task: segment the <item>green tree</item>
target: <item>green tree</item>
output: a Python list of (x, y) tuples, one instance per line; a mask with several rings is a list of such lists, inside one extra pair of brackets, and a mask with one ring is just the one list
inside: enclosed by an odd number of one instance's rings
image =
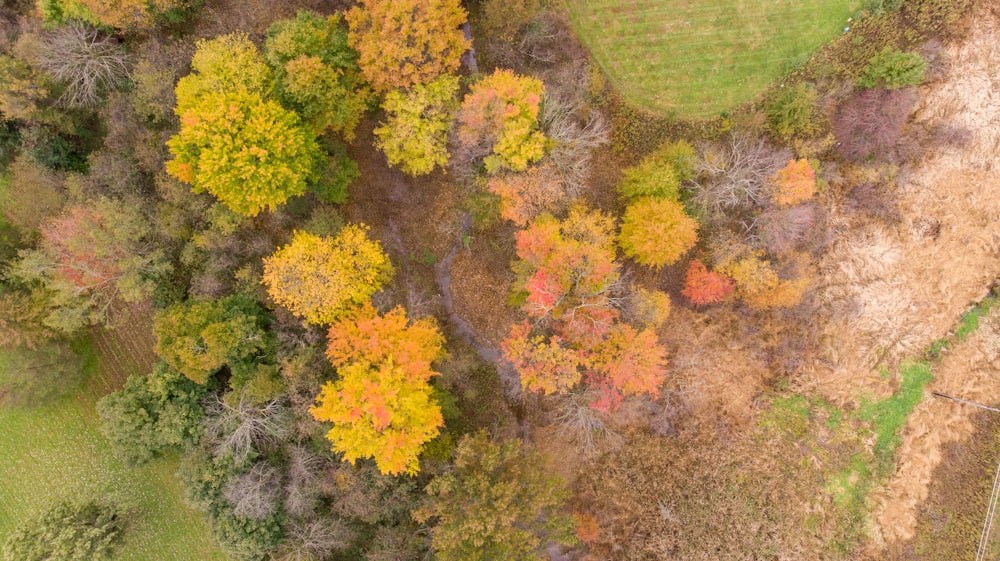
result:
[(385, 97), (382, 107), (386, 114), (386, 121), (374, 131), (377, 147), (383, 151), (391, 165), (398, 166), (407, 174), (414, 176), (430, 173), (436, 166), (445, 166), (449, 159), (447, 140), (458, 106), (456, 95), (459, 88), (459, 78), (451, 75), (444, 75), (427, 84), (416, 85), (407, 91), (392, 90)]
[(125, 516), (116, 505), (102, 499), (90, 499), (81, 501), (68, 500), (57, 503), (38, 518), (21, 525), (9, 536), (0, 553), (0, 561), (103, 561), (111, 558), (113, 550), (121, 540), (124, 529)]
[(275, 72), (279, 89), (279, 95), (286, 104), (300, 114), (307, 125), (318, 134), (328, 130), (342, 134), (348, 139), (353, 138), (353, 131), (366, 109), (372, 95), (359, 72), (357, 64), (357, 53), (348, 46), (346, 29), (339, 14), (324, 17), (311, 11), (299, 11), (295, 18), (276, 22), (269, 28), (264, 48), (265, 57)]
[(331, 323), (346, 313), (363, 304), (392, 277), (394, 267), (378, 242), (370, 240), (366, 234), (367, 226), (350, 224), (346, 226), (333, 238), (322, 237), (300, 231), (294, 233), (292, 241), (265, 259), (263, 281), (273, 299), (310, 323), (323, 325)]
[(259, 354), (265, 354), (272, 344), (271, 336), (265, 331), (264, 314), (257, 302), (246, 296), (237, 295), (217, 300), (193, 300), (173, 305), (160, 311), (155, 317), (153, 329), (156, 337), (156, 352), (168, 366), (200, 384), (204, 384), (212, 374), (227, 364), (233, 370), (234, 378), (246, 377), (257, 370), (252, 360)]
[(199, 402), (206, 395), (206, 388), (193, 382), (161, 361), (148, 376), (131, 375), (123, 388), (105, 396), (97, 404), (101, 430), (111, 443), (117, 454), (131, 465), (143, 464), (160, 455), (166, 450), (175, 447), (185, 447), (195, 444), (202, 433), (203, 410)]
[(350, 44), (359, 52), (359, 64), (364, 75), (376, 90), (382, 92), (398, 88), (408, 88), (416, 84), (429, 82), (441, 74), (451, 73), (458, 69), (461, 55), (470, 47), (460, 28), (468, 16), (458, 0), (361, 0), (359, 4), (347, 12), (346, 17), (350, 29), (348, 37)]
[(547, 558), (543, 548), (550, 542), (571, 545), (575, 543), (572, 519), (560, 512), (567, 495), (560, 482), (547, 474), (539, 455), (526, 447), (518, 440), (509, 440), (499, 444), (492, 443), (485, 431), (463, 438), (456, 450), (453, 471), (437, 477), (427, 486), (428, 504), (414, 513), (419, 522), (436, 521), (432, 531), (432, 544), (438, 561), (485, 561), (502, 559), (508, 561), (540, 561)]

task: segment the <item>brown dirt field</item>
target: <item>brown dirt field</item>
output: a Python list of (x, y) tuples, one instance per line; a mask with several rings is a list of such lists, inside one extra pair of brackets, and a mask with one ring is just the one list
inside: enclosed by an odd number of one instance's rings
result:
[(892, 388), (880, 380), (877, 371), (919, 351), (948, 332), (969, 304), (985, 296), (989, 285), (1000, 273), (1000, 199), (992, 190), (1000, 181), (1000, 83), (994, 71), (1000, 63), (1000, 22), (985, 6), (977, 16), (972, 35), (963, 44), (946, 47), (942, 53), (949, 67), (944, 79), (925, 87), (923, 101), (913, 120), (921, 128), (954, 127), (967, 131), (969, 142), (959, 146), (939, 146), (929, 150), (922, 161), (899, 175), (896, 195), (903, 220), (896, 226), (871, 224), (849, 231), (850, 217), (846, 209), (832, 208), (830, 226), (841, 234), (819, 266), (821, 277), (817, 292), (821, 307), (820, 319), (822, 330), (820, 355), (802, 379), (804, 388), (813, 388), (839, 404), (854, 404), (863, 392), (884, 397)]
[[(921, 506), (928, 497), (934, 475), (944, 459), (946, 444), (967, 442), (976, 430), (975, 418), (981, 411), (973, 407), (934, 397), (928, 393), (909, 418), (903, 433), (896, 473), (885, 489), (875, 497), (879, 507), (876, 519), (882, 537), (887, 543), (913, 539)], [(990, 405), (1000, 404), (1000, 387), (996, 383), (996, 374), (1000, 365), (1000, 313), (994, 310), (986, 317), (981, 319), (977, 332), (945, 354), (934, 370), (935, 377), (927, 391), (934, 391)]]

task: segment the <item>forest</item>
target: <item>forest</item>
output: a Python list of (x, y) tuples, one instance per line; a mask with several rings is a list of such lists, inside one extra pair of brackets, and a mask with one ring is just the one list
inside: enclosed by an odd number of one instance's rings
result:
[(1000, 530), (993, 530), (1000, 417), (967, 404), (1000, 405), (1000, 199), (991, 192), (1000, 182), (1000, 3), (992, 0), (246, 0), (5, 0), (0, 9), (0, 561), (235, 561), (974, 560), (1000, 555)]

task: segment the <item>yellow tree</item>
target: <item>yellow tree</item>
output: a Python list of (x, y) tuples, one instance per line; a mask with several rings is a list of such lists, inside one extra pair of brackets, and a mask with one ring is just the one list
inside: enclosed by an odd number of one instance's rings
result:
[(424, 319), (409, 323), (402, 307), (380, 316), (369, 304), (335, 322), (330, 329), (327, 356), (338, 369), (339, 379), (325, 384), (311, 413), (316, 419), (334, 423), (327, 435), (334, 451), (344, 454), (344, 458), (352, 463), (362, 458), (373, 458), (383, 474), (416, 474), (419, 469), (418, 457), (424, 445), (438, 434), (444, 420), (429, 383), (431, 377), (438, 375), (430, 364), (443, 355), (443, 338), (432, 320)]
[(447, 165), (449, 157), (446, 141), (458, 107), (456, 96), (460, 83), (456, 76), (444, 75), (427, 84), (414, 86), (408, 91), (392, 91), (386, 95), (382, 106), (386, 113), (386, 122), (374, 130), (377, 139), (376, 144), (386, 155), (388, 162), (392, 165), (398, 165), (405, 173), (414, 176), (430, 173), (435, 167)]
[(367, 226), (354, 224), (345, 226), (333, 239), (298, 231), (294, 233), (292, 241), (265, 259), (263, 281), (273, 299), (310, 323), (317, 324), (329, 324), (348, 312), (368, 302), (370, 298), (393, 274), (392, 264), (379, 243), (368, 238), (366, 234)]
[(363, 74), (375, 89), (382, 92), (398, 88), (408, 88), (415, 84), (427, 83), (440, 75), (454, 72), (460, 66), (460, 56), (471, 46), (459, 28), (466, 21), (467, 15), (459, 0), (360, 0), (359, 5), (345, 13), (349, 28), (348, 41), (359, 54), (359, 65)]
[(668, 199), (659, 199), (648, 197), (639, 199), (626, 209), (619, 237), (619, 243), (623, 251), (638, 262), (658, 269), (665, 265), (672, 265), (697, 243), (697, 233), (698, 223), (685, 213), (681, 203)]

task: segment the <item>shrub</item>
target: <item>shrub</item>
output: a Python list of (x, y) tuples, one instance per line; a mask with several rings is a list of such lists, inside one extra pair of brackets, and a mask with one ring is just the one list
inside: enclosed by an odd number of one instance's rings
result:
[(684, 206), (678, 202), (666, 199), (642, 198), (633, 203), (626, 209), (619, 237), (619, 244), (626, 255), (635, 258), (639, 263), (657, 268), (674, 263), (697, 243), (698, 223), (684, 212)]
[(732, 292), (734, 285), (733, 280), (715, 271), (709, 271), (701, 261), (696, 259), (691, 261), (686, 276), (685, 284), (682, 294), (688, 298), (694, 306), (700, 305), (717, 304), (723, 302), (728, 294)]
[(787, 142), (796, 137), (806, 137), (813, 136), (821, 130), (820, 117), (816, 109), (818, 94), (814, 86), (808, 83), (799, 83), (792, 87), (782, 90), (767, 107), (768, 122), (775, 135), (780, 139)]
[(4, 544), (0, 557), (4, 561), (103, 561), (111, 558), (113, 550), (121, 540), (124, 529), (125, 514), (115, 505), (103, 499), (65, 500), (52, 507), (39, 517), (16, 528)]
[(881, 87), (887, 89), (894, 89), (909, 86), (916, 86), (922, 83), (927, 66), (927, 61), (917, 53), (909, 53), (887, 47), (871, 60), (857, 84), (863, 88)]
[(815, 222), (815, 207), (808, 205), (799, 205), (789, 208), (768, 210), (758, 216), (755, 222), (756, 232), (769, 252), (773, 254), (783, 254), (795, 249), (806, 239)]
[(833, 127), (837, 142), (837, 152), (844, 158), (857, 161), (872, 157), (879, 159), (884, 159), (890, 156), (918, 99), (916, 92), (911, 88), (888, 90), (880, 88), (874, 88), (860, 92), (847, 100), (842, 104), (833, 119)]
[(809, 199), (814, 195), (816, 188), (815, 172), (807, 159), (790, 160), (787, 166), (778, 171), (774, 178), (775, 184), (774, 202), (780, 207), (786, 207), (796, 205)]

